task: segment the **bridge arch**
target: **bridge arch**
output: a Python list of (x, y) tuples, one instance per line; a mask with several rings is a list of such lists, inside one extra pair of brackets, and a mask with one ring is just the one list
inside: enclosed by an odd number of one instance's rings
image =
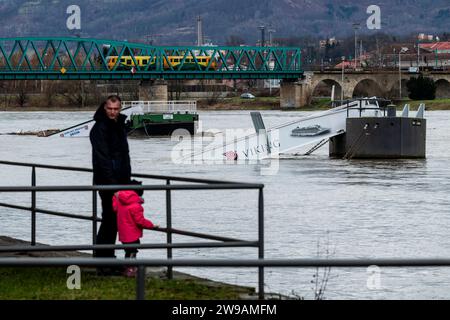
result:
[(373, 96), (382, 97), (386, 96), (386, 93), (376, 81), (372, 79), (366, 78), (361, 80), (357, 83), (353, 89), (352, 96), (353, 97), (369, 97)]
[(436, 84), (436, 98), (450, 98), (450, 81), (446, 79), (440, 79), (435, 82)]
[[(391, 99), (396, 99), (398, 98), (400, 93), (399, 88), (399, 82), (398, 80), (394, 82), (387, 93), (386, 98)], [(402, 90), (402, 98), (408, 97), (409, 95), (409, 91), (407, 87), (407, 85), (408, 79), (403, 79), (401, 80)]]
[(337, 100), (341, 99), (342, 86), (341, 83), (333, 79), (327, 78), (328, 79), (323, 79), (317, 82), (313, 85), (312, 92), (312, 96), (315, 97), (331, 97), (332, 89), (333, 86), (335, 86), (335, 99)]

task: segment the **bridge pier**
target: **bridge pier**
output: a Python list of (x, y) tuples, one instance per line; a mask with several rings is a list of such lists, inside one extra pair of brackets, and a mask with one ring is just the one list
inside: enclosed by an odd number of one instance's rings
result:
[(297, 80), (295, 81), (286, 80), (282, 80), (280, 86), (280, 108), (299, 108), (307, 105), (309, 101), (310, 92), (310, 88), (307, 84)]
[(145, 80), (141, 81), (139, 88), (139, 100), (146, 101), (168, 101), (168, 84), (166, 80), (161, 80)]

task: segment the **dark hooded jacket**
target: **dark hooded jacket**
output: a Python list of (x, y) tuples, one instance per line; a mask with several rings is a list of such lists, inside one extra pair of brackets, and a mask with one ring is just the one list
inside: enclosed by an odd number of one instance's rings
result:
[(107, 117), (106, 112), (102, 104), (96, 112), (94, 116), (95, 124), (90, 133), (90, 139), (92, 146), (92, 155), (94, 178), (94, 184), (98, 185), (111, 184), (128, 184), (131, 177), (131, 170), (126, 128), (125, 124), (126, 116), (120, 114), (117, 121), (112, 120)]

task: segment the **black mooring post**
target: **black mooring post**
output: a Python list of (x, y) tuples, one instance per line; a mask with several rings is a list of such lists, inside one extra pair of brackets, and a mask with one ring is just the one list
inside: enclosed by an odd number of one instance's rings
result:
[(346, 102), (347, 108), (347, 119), (349, 117), (349, 113), (350, 105), (349, 104), (350, 102), (347, 98)]
[(359, 116), (361, 119), (362, 115), (363, 101), (361, 98), (359, 101)]
[[(172, 244), (172, 216), (171, 195), (171, 190), (167, 189), (169, 190), (166, 190), (166, 219), (167, 235), (166, 233), (167, 239), (167, 244)], [(167, 270), (167, 275), (168, 279), (173, 279), (173, 267), (168, 265)], [(173, 258), (172, 248), (167, 248), (167, 259), (169, 260)], [(170, 185), (170, 180), (167, 180), (165, 184)]]
[[(258, 237), (259, 247), (258, 258), (263, 261), (264, 257), (264, 205), (263, 188), (259, 188), (258, 205)], [(260, 300), (264, 300), (265, 296), (264, 287), (264, 267), (258, 267), (258, 291)]]
[[(36, 245), (36, 191), (32, 191), (31, 194), (31, 245), (34, 246)], [(33, 188), (34, 187), (36, 186), (36, 167), (34, 166), (33, 165), (32, 170), (31, 184)]]

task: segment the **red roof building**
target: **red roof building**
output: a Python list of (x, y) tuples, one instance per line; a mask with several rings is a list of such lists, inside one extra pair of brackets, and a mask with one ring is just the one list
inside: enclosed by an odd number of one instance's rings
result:
[(422, 43), (420, 44), (420, 48), (426, 50), (430, 52), (443, 53), (450, 53), (450, 42), (435, 42), (433, 43)]

